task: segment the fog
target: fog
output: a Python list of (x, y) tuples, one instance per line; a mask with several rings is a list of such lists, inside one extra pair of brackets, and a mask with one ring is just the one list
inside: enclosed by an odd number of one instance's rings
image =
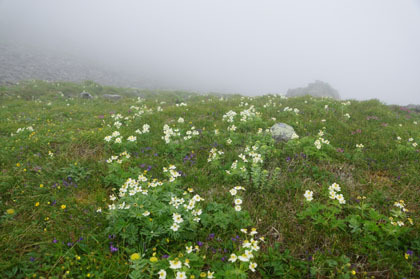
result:
[(259, 95), (267, 93), (286, 93), (288, 88), (302, 87), (315, 80), (326, 81), (339, 91), (342, 98), (368, 99), (377, 98), (388, 104), (420, 103), (420, 1), (370, 0), (329, 1), (321, 0), (294, 0), (288, 1), (270, 0), (175, 0), (131, 0), (0, 0), (0, 40), (11, 41), (78, 56), (100, 63), (109, 69), (134, 76), (141, 86), (142, 81), (151, 81), (154, 87), (208, 92), (239, 93), (249, 95)]

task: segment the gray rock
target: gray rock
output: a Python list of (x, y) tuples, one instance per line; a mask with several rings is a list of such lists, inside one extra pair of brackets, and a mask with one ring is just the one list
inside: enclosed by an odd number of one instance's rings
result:
[(277, 141), (287, 141), (293, 139), (299, 138), (299, 137), (294, 130), (293, 127), (284, 123), (275, 123), (270, 129), (273, 138)]
[(94, 97), (89, 93), (84, 91), (80, 93), (80, 97), (84, 99), (91, 99)]
[(113, 94), (104, 94), (103, 97), (107, 99), (113, 100), (117, 100), (121, 99), (121, 96), (116, 94), (112, 95)]
[(289, 89), (287, 92), (286, 96), (289, 97), (295, 97), (309, 95), (315, 97), (328, 97), (336, 99), (340, 99), (340, 95), (339, 95), (338, 91), (331, 87), (328, 83), (320, 81), (319, 82), (318, 80), (313, 83), (308, 84), (306, 87), (302, 88)]
[(405, 107), (408, 109), (416, 112), (420, 112), (420, 105), (410, 104)]

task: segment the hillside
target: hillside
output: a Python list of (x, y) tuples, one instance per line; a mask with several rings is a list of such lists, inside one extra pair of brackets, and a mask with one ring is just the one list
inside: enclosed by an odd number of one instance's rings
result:
[[(91, 82), (82, 83), (26, 82), (18, 85), (0, 86), (0, 247), (0, 278), (420, 278), (420, 179), (419, 172), (420, 114), (395, 106), (385, 106), (377, 100), (362, 101), (306, 97), (290, 98), (277, 95), (254, 97), (201, 95), (184, 92), (153, 92), (104, 86)], [(269, 130), (278, 121), (292, 126), (299, 137), (285, 142), (273, 140)], [(100, 98), (104, 94), (120, 94), (124, 97), (117, 102)], [(77, 98), (84, 89), (96, 97), (89, 100)]]
[(0, 84), (9, 84), (31, 79), (37, 80), (54, 81), (81, 82), (87, 80), (91, 80), (105, 85), (124, 86), (139, 86), (146, 87), (149, 85), (144, 81), (137, 80), (132, 77), (127, 78), (127, 76), (115, 71), (110, 70), (106, 66), (94, 61), (90, 61), (83, 58), (50, 49), (47, 50), (28, 45), (12, 42), (0, 42)]

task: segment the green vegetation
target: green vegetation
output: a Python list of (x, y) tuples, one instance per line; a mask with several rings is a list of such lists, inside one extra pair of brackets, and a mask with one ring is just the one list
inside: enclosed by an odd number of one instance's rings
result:
[[(183, 92), (158, 92), (106, 87), (88, 81), (82, 84), (29, 81), (17, 85), (0, 87), (0, 278), (318, 278), (420, 278), (420, 272), (420, 174), (419, 154), (420, 132), (420, 115), (397, 107), (386, 106), (375, 100), (361, 102), (303, 97), (289, 99), (272, 95), (251, 98), (238, 96), (202, 95)], [(299, 138), (284, 142), (275, 142), (267, 129), (279, 121), (293, 126)], [(101, 98), (102, 94), (119, 94), (124, 97), (117, 102)], [(84, 90), (92, 94), (95, 99), (81, 99), (78, 94)]]

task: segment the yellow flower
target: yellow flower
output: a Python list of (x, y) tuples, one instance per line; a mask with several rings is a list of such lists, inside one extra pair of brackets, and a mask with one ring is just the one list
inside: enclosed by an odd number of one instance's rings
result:
[(11, 215), (15, 213), (15, 210), (13, 209), (7, 209), (6, 213), (7, 211), (7, 214)]
[(157, 262), (158, 260), (158, 258), (154, 256), (150, 258), (150, 261), (153, 262)]
[(37, 203), (36, 201), (35, 206), (38, 207), (40, 203), (38, 201)]
[(408, 261), (409, 255), (410, 254), (405, 253), (405, 259), (407, 259)]
[(204, 278), (205, 276), (206, 278), (206, 273), (205, 272), (201, 272), (200, 275), (200, 277)]
[(193, 275), (190, 276), (191, 279), (195, 279), (195, 276)]
[(20, 167), (20, 163), (17, 163), (16, 166), (19, 167)]
[(133, 253), (130, 257), (132, 261), (140, 259), (140, 254), (138, 253)]
[(354, 270), (352, 270), (351, 273), (352, 275), (356, 275), (356, 271)]
[(61, 206), (62, 207), (60, 208), (64, 210), (66, 207), (66, 205), (62, 204)]
[(42, 184), (40, 184), (40, 188), (43, 188), (45, 186)]

